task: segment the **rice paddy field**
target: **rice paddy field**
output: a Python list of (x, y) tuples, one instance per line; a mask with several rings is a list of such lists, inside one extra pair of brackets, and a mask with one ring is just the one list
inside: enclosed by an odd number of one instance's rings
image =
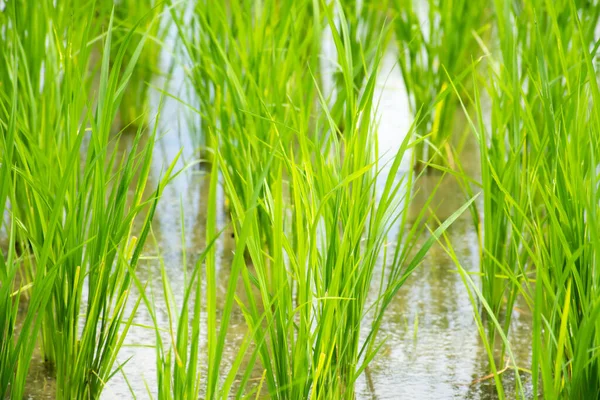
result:
[(600, 399), (600, 3), (596, 0), (166, 0), (0, 0), (0, 399), (562, 399)]

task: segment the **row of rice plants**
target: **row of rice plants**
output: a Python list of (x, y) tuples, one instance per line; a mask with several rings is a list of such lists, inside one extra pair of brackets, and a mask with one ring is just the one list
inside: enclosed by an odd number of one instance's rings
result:
[[(2, 137), (3, 207), (10, 207), (8, 231), (11, 241), (2, 265), (3, 320), (2, 397), (22, 398), (29, 363), (39, 339), (43, 359), (51, 366), (56, 380), (56, 398), (98, 398), (108, 380), (117, 372), (116, 357), (133, 318), (125, 313), (134, 273), (147, 235), (158, 198), (171, 173), (169, 168), (156, 188), (147, 188), (146, 184), (156, 133), (149, 133), (149, 139), (141, 145), (142, 129), (137, 130), (132, 146), (123, 153), (119, 148), (119, 133), (113, 134), (113, 123), (146, 39), (132, 30), (113, 48), (113, 15), (107, 14), (107, 27), (96, 22), (104, 17), (95, 3), (38, 1), (25, 4), (10, 1), (0, 16), (3, 38), (0, 52), (3, 66), (1, 73), (0, 126)], [(16, 329), (18, 305), (27, 304), (20, 328)], [(102, 56), (96, 65), (91, 62), (96, 51)], [(141, 228), (133, 228), (133, 220), (142, 220)]]

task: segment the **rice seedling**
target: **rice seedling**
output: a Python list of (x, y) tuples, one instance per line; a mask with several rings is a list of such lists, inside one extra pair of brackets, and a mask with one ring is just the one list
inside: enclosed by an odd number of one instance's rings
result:
[[(25, 382), (41, 322), (40, 313), (46, 306), (49, 299), (56, 274), (56, 270), (52, 271), (46, 276), (38, 276), (36, 280), (29, 285), (18, 284), (18, 276), (21, 266), (21, 262), (15, 252), (17, 228), (13, 214), (8, 221), (7, 230), (10, 234), (8, 249), (0, 254), (0, 322), (0, 398), (22, 398), (25, 387)], [(6, 119), (2, 119), (0, 123), (0, 131), (2, 139), (0, 150), (2, 155), (0, 169), (0, 215), (5, 215), (5, 209), (8, 199), (14, 195), (14, 172), (13, 168), (14, 140), (17, 127), (15, 108), (18, 89), (16, 83), (12, 88), (13, 109), (9, 110), (2, 109), (2, 114), (13, 116)], [(23, 293), (30, 291), (29, 302), (26, 314), (18, 323), (20, 299)]]
[[(599, 143), (598, 117), (599, 93), (596, 69), (592, 63), (592, 57), (596, 57), (597, 47), (590, 38), (590, 24), (596, 26), (599, 12), (597, 4), (590, 10), (588, 5), (570, 2), (562, 7), (548, 5), (549, 23), (552, 27), (551, 37), (556, 41), (556, 52), (548, 51), (541, 42), (538, 49), (540, 59), (549, 59), (548, 66), (541, 64), (532, 79), (537, 85), (540, 105), (538, 129), (534, 131), (533, 140), (537, 155), (547, 151), (547, 157), (536, 165), (535, 176), (537, 208), (532, 207), (535, 225), (535, 241), (533, 262), (536, 266), (536, 280), (534, 310), (533, 366), (534, 378), (541, 377), (542, 391), (548, 397), (586, 398), (598, 396), (600, 384), (596, 333), (598, 305), (596, 292), (598, 285), (597, 262), (598, 241), (596, 231), (598, 223), (598, 168), (597, 155)], [(591, 13), (580, 20), (580, 6)]]
[[(88, 28), (71, 29), (74, 19), (59, 20), (58, 16), (52, 29), (40, 34), (44, 41), (50, 40), (51, 45), (44, 49), (42, 83), (28, 70), (29, 56), (17, 31), (3, 55), (9, 64), (11, 86), (24, 88), (10, 99), (10, 120), (15, 121), (13, 164), (6, 166), (14, 169), (16, 189), (10, 203), (19, 205), (13, 214), (24, 238), (29, 274), (34, 284), (40, 282), (34, 293), (46, 288), (41, 282), (53, 282), (49, 303), (40, 309), (41, 296), (33, 299), (28, 315), (42, 314), (42, 343), (44, 357), (55, 367), (57, 398), (97, 398), (110, 378), (118, 369), (114, 369), (116, 356), (131, 323), (131, 317), (124, 316), (131, 280), (149, 229), (157, 199), (169, 178), (172, 167), (166, 170), (164, 178), (148, 197), (146, 184), (154, 142), (155, 133), (141, 146), (142, 131), (138, 130), (132, 146), (119, 161), (118, 137), (111, 138), (113, 121), (135, 64), (144, 44), (142, 39), (126, 64), (124, 58), (134, 32), (124, 39), (114, 61), (110, 63), (112, 28), (111, 18), (103, 48), (98, 95), (91, 99), (87, 90), (88, 64), (91, 39)], [(136, 218), (146, 218), (136, 237), (131, 225)], [(20, 20), (13, 5), (11, 23), (18, 26)], [(76, 9), (91, 20), (94, 10)], [(33, 333), (27, 345), (34, 346), (36, 338)], [(59, 13), (49, 2), (48, 9)]]
[[(139, 125), (143, 126), (146, 122), (148, 103), (148, 94), (149, 84), (153, 76), (160, 74), (160, 54), (162, 47), (162, 42), (168, 29), (168, 23), (164, 23), (162, 16), (167, 2), (152, 0), (139, 1), (125, 0), (114, 3), (114, 8), (113, 47), (112, 51), (113, 57), (117, 55), (122, 42), (127, 38), (132, 30), (136, 30), (136, 35), (128, 40), (130, 41), (124, 58), (127, 63), (133, 56), (138, 43), (144, 40), (144, 46), (134, 68), (128, 85), (128, 89), (124, 94), (119, 107), (120, 127), (127, 127), (134, 131)], [(108, 21), (110, 15), (110, 8), (103, 13)], [(113, 3), (106, 3), (106, 6), (113, 7)]]
[[(516, 298), (521, 295), (533, 314), (532, 359), (531, 372), (534, 395), (542, 394), (548, 398), (585, 398), (598, 396), (598, 374), (595, 330), (597, 306), (595, 295), (597, 280), (595, 255), (598, 247), (595, 231), (598, 202), (597, 150), (598, 146), (597, 108), (598, 92), (597, 73), (592, 62), (597, 50), (591, 38), (591, 26), (596, 26), (598, 17), (597, 6), (572, 2), (551, 3), (531, 2), (521, 9), (497, 1), (496, 8), (502, 62), (490, 66), (490, 83), (483, 79), (476, 81), (485, 88), (491, 104), (491, 120), (487, 124), (482, 111), (482, 102), (476, 89), (474, 99), (478, 124), (473, 126), (480, 142), (484, 202), (482, 260), (482, 290), (476, 294), (484, 306), (488, 321), (488, 353), (494, 370), (494, 339), (496, 330), (501, 332), (503, 350), (510, 346), (509, 328)], [(497, 389), (502, 393), (501, 383), (497, 378)]]
[[(215, 338), (217, 334), (217, 313), (216, 294), (218, 283), (215, 278), (217, 265), (215, 246), (222, 233), (216, 231), (217, 213), (218, 163), (213, 163), (209, 178), (210, 182), (206, 212), (207, 217), (206, 232), (206, 246), (199, 256), (189, 276), (184, 262), (184, 279), (183, 298), (180, 305), (176, 304), (174, 290), (169, 281), (164, 261), (159, 250), (158, 255), (165, 306), (169, 321), (168, 327), (161, 326), (156, 315), (158, 309), (152, 288), (148, 297), (145, 284), (135, 277), (135, 283), (150, 313), (156, 335), (157, 387), (157, 399), (195, 399), (205, 396), (208, 391), (207, 378), (215, 374), (209, 373), (205, 378), (201, 372), (201, 367), (208, 365), (219, 365), (221, 359), (215, 363)], [(252, 367), (256, 358), (256, 351), (250, 348), (252, 335), (250, 331), (243, 340), (224, 378), (210, 397), (215, 398), (230, 398), (234, 389), (237, 397), (247, 394), (247, 377), (252, 369), (242, 370), (245, 362)], [(181, 219), (183, 259), (187, 260), (185, 241), (185, 227), (183, 219), (184, 208), (182, 204), (181, 209)], [(202, 354), (201, 335), (201, 327), (207, 327), (208, 348)], [(236, 295), (236, 287), (227, 290), (226, 297), (233, 299)], [(234, 382), (241, 374), (246, 376), (237, 388), (233, 387)], [(205, 281), (201, 278), (205, 270)], [(222, 330), (228, 330), (225, 325)]]
[[(513, 372), (517, 397), (592, 398), (600, 397), (598, 238), (600, 122), (596, 29), (600, 15), (600, 4), (582, 0), (491, 1), (483, 3), (398, 0), (393, 3), (302, 0), (158, 2), (46, 1), (0, 4), (0, 203), (8, 243), (0, 256), (0, 397), (21, 398), (26, 394), (30, 360), (38, 347), (56, 382), (56, 398), (98, 398), (115, 373), (125, 373), (117, 357), (142, 302), (149, 311), (155, 338), (156, 382), (149, 382), (161, 399), (247, 397), (332, 399), (360, 397), (356, 385), (385, 344), (380, 334), (389, 306), (435, 242), (442, 241), (463, 279), (499, 398), (509, 397), (502, 374)], [(175, 159), (170, 161), (156, 184), (148, 184), (158, 124), (148, 131), (148, 85), (160, 63), (161, 42), (171, 20), (186, 57), (185, 73), (197, 98), (188, 102), (166, 93), (196, 114), (200, 121), (196, 133), (209, 182), (204, 249), (190, 270), (183, 242), (184, 286), (171, 285), (160, 251), (161, 297), (136, 274), (160, 195), (174, 174)], [(378, 138), (376, 79), (392, 32), (399, 47), (399, 63), (414, 120), (410, 130), (388, 162), (382, 161)], [(463, 178), (467, 201), (442, 223), (431, 211), (432, 193), (415, 216), (408, 211), (425, 166)], [(470, 208), (479, 237), (479, 275), (466, 272), (444, 231), (466, 210)], [(451, 142), (457, 110), (464, 113), (479, 144), (481, 183), (447, 160), (455, 156)], [(521, 303), (532, 318), (531, 365), (520, 365), (513, 352), (515, 309)], [(236, 243), (231, 265), (219, 266), (215, 246), (221, 237), (216, 219), (221, 186)], [(248, 327), (234, 355), (227, 355), (232, 323), (239, 316)], [(417, 342), (428, 314), (418, 311), (411, 338)], [(413, 154), (413, 170), (402, 170), (402, 160)], [(226, 266), (229, 280), (219, 283), (217, 270)], [(169, 326), (162, 326), (158, 314), (165, 311)], [(331, 75), (322, 64), (326, 58), (334, 66)], [(481, 210), (472, 192), (482, 191)]]
[[(0, 268), (0, 308), (3, 312), (0, 318), (0, 336), (1, 340), (0, 351), (0, 397), (5, 398), (22, 398), (25, 390), (25, 385), (41, 322), (40, 314), (49, 301), (57, 270), (50, 271), (45, 277), (40, 276), (31, 284), (17, 287), (15, 283), (19, 282), (17, 278), (21, 264), (15, 254), (14, 248), (10, 248), (6, 257), (2, 257)], [(31, 291), (28, 298), (29, 303), (25, 317), (20, 315), (19, 310), (20, 298), (26, 291)], [(11, 247), (15, 245), (15, 235), (13, 234), (9, 243)], [(16, 231), (13, 221), (10, 227), (12, 232)]]
[[(526, 278), (523, 257), (519, 253), (522, 244), (524, 228), (524, 218), (523, 213), (527, 208), (528, 199), (525, 193), (521, 190), (529, 178), (526, 171), (528, 161), (525, 139), (526, 126), (520, 122), (523, 111), (520, 104), (514, 100), (522, 95), (519, 78), (512, 67), (517, 66), (506, 61), (498, 74), (489, 67), (489, 82), (476, 81), (485, 88), (490, 100), (491, 123), (486, 126), (481, 105), (479, 89), (475, 88), (475, 98), (478, 121), (477, 131), (480, 148), (482, 190), (484, 194), (483, 209), (483, 221), (480, 236), (481, 251), (482, 293), (495, 317), (502, 321), (504, 333), (508, 333), (514, 303), (520, 286)], [(494, 321), (489, 321), (489, 339), (493, 347), (495, 332)], [(516, 276), (516, 281), (506, 278)]]
[[(293, 52), (308, 39), (291, 30), (292, 20), (270, 15), (278, 8), (254, 6), (247, 11), (256, 17), (233, 22), (243, 26), (229, 32), (227, 13), (210, 8), (196, 9), (197, 24), (208, 32), (204, 36), (186, 34), (182, 20), (178, 24), (199, 75), (190, 74), (204, 102), (200, 112), (214, 137), (212, 145), (218, 155), (212, 164), (220, 167), (231, 206), (236, 242), (228, 293), (233, 293), (240, 277), (245, 289), (246, 303), (239, 302), (255, 341), (269, 395), (276, 398), (353, 398), (355, 381), (378, 350), (376, 333), (387, 304), (422, 258), (433, 238), (411, 259), (408, 252), (414, 242), (398, 247), (393, 262), (380, 267), (378, 255), (384, 250), (389, 230), (402, 216), (401, 208), (406, 181), (395, 179), (403, 155), (410, 146), (408, 138), (384, 179), (387, 183), (380, 198), (375, 183), (381, 171), (377, 166), (373, 95), (381, 48), (367, 63), (365, 53), (359, 52), (359, 60), (353, 60), (349, 25), (341, 7), (335, 17), (331, 8), (324, 8), (325, 20), (331, 30), (340, 66), (344, 135), (340, 137), (338, 118), (332, 112), (313, 75), (309, 81), (296, 79), (297, 65), (310, 61), (314, 51)], [(227, 326), (236, 300), (230, 296), (225, 299), (220, 326), (209, 316), (209, 358), (206, 397), (216, 396)], [(378, 266), (382, 275), (376, 303), (366, 304)], [(365, 341), (361, 342), (361, 331), (369, 310), (376, 310), (373, 325)], [(270, 34), (271, 29), (245, 27), (251, 21), (258, 25), (275, 23), (274, 32), (284, 27), (290, 34)], [(304, 13), (310, 4), (294, 3), (299, 8), (293, 23), (304, 18), (307, 24), (314, 20)], [(355, 80), (359, 70), (366, 71), (364, 89), (358, 92)], [(269, 41), (284, 37), (285, 41), (274, 54)], [(278, 70), (283, 70), (293, 78), (282, 85)], [(413, 237), (422, 226), (416, 223), (408, 235)], [(192, 44), (188, 38), (202, 38), (207, 42)], [(439, 234), (457, 216), (453, 216), (433, 237)], [(211, 116), (203, 110), (221, 113)], [(259, 35), (269, 33), (268, 40)]]
[[(228, 162), (214, 161), (229, 178), (228, 184), (234, 187), (226, 191), (232, 202), (239, 201), (256, 211), (259, 221), (269, 218), (265, 209), (250, 206), (258, 203), (259, 194), (263, 193), (262, 180), (279, 181), (280, 177), (269, 172), (265, 165), (284, 162), (273, 158), (272, 144), (279, 142), (286, 146), (294, 140), (294, 131), (298, 129), (305, 131), (309, 129), (316, 93), (312, 83), (311, 71), (317, 75), (321, 25), (320, 6), (315, 2), (269, 2), (262, 4), (248, 2), (233, 5), (230, 14), (226, 7), (197, 3), (191, 22), (186, 27), (181, 19), (176, 17), (182, 40), (193, 64), (190, 70), (190, 78), (201, 102), (202, 129), (207, 147), (219, 150), (219, 157)], [(216, 308), (214, 291), (207, 295), (208, 306), (208, 338), (209, 346), (206, 397), (216, 396), (226, 329), (236, 299), (231, 295), (226, 298), (220, 325), (215, 318)], [(236, 232), (236, 256), (232, 266), (232, 276), (227, 293), (234, 293), (236, 282), (242, 268), (248, 233)], [(253, 239), (262, 242), (276, 239), (261, 231), (255, 231), (260, 236)], [(272, 118), (277, 118), (278, 130), (274, 129)], [(246, 373), (243, 379), (247, 380), (250, 376)], [(270, 118), (265, 118), (265, 108)], [(246, 19), (242, 15), (253, 16)]]
[[(417, 135), (428, 138), (417, 146), (414, 153), (414, 165), (418, 172), (430, 163), (444, 166), (451, 155), (449, 139), (454, 129), (453, 122), (455, 114), (459, 108), (459, 103), (450, 86), (450, 82), (444, 70), (453, 81), (469, 81), (465, 78), (472, 65), (471, 61), (479, 57), (480, 51), (474, 33), (482, 35), (490, 28), (486, 25), (487, 5), (466, 1), (448, 1), (430, 0), (425, 2), (410, 0), (397, 0), (392, 3), (394, 11), (394, 27), (395, 37), (398, 44), (398, 59), (409, 100), (411, 110), (417, 121)], [(467, 86), (462, 86), (462, 94)]]

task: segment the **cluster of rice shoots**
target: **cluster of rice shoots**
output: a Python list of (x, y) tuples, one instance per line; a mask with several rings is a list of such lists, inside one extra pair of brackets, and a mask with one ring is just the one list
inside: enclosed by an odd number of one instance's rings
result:
[[(406, 225), (406, 205), (411, 195), (409, 174), (403, 177), (399, 172), (402, 159), (412, 145), (409, 134), (390, 166), (379, 165), (376, 136), (374, 87), (387, 30), (381, 28), (368, 57), (355, 35), (357, 16), (347, 17), (344, 6), (338, 3), (268, 1), (260, 3), (246, 2), (224, 6), (197, 3), (190, 21), (186, 23), (184, 10), (174, 14), (190, 60), (189, 77), (198, 94), (206, 147), (211, 152), (212, 174), (220, 171), (229, 203), (236, 244), (225, 301), (217, 327), (215, 292), (207, 291), (208, 363), (206, 397), (213, 397), (229, 392), (230, 379), (221, 387), (221, 364), (228, 326), (236, 301), (236, 289), (239, 281), (244, 289), (237, 302), (249, 327), (263, 373), (261, 383), (271, 398), (354, 398), (354, 384), (381, 346), (377, 333), (387, 306), (435, 240), (467, 205), (437, 229), (419, 251), (411, 252), (423, 224)], [(328, 27), (336, 50), (335, 102), (321, 90), (318, 66), (322, 33)], [(400, 237), (387, 237), (391, 229), (401, 223)], [(250, 368), (241, 375), (242, 386), (252, 377)], [(215, 287), (214, 277), (207, 268), (207, 287)], [(389, 243), (396, 244), (387, 257)]]
[[(41, 1), (24, 6), (9, 2), (2, 16), (4, 38), (1, 53), (4, 65), (0, 85), (12, 89), (0, 98), (0, 127), (3, 139), (2, 168), (7, 179), (3, 185), (3, 206), (10, 205), (10, 217), (7, 229), (11, 242), (3, 269), (1, 287), (5, 309), (9, 311), (6, 322), (5, 362), (14, 369), (2, 368), (3, 382), (0, 388), (12, 398), (21, 398), (31, 355), (40, 334), (42, 355), (56, 378), (56, 398), (98, 398), (106, 384), (117, 371), (116, 358), (132, 320), (125, 312), (132, 280), (150, 225), (158, 197), (170, 174), (168, 169), (156, 188), (146, 188), (155, 134), (136, 131), (131, 146), (124, 152), (119, 148), (120, 134), (113, 134), (114, 119), (145, 41), (139, 41), (125, 63), (125, 53), (129, 51), (134, 33), (130, 31), (111, 60), (113, 16), (101, 38), (93, 29), (96, 10), (93, 3)], [(99, 39), (103, 41), (97, 87), (93, 87), (92, 44)], [(26, 311), (20, 334), (13, 334), (19, 297), (26, 297)], [(134, 220), (142, 220), (134, 229)]]
[[(161, 68), (161, 54), (163, 41), (169, 28), (168, 20), (163, 17), (166, 7), (166, 1), (152, 0), (137, 1), (133, 0), (122, 0), (114, 3), (114, 17), (115, 21), (113, 31), (113, 57), (118, 54), (119, 48), (124, 40), (129, 40), (124, 58), (125, 63), (135, 57), (137, 58), (127, 89), (124, 94), (119, 107), (120, 126), (134, 131), (140, 126), (145, 127), (148, 122), (148, 93), (153, 77), (163, 75)], [(144, 40), (144, 47), (139, 55), (135, 54), (136, 46)], [(128, 39), (130, 31), (135, 31), (134, 36)]]
[[(501, 357), (510, 352), (510, 330), (516, 299), (521, 296), (533, 317), (531, 375), (534, 396), (542, 395), (546, 398), (596, 398), (600, 392), (598, 337), (598, 243), (599, 180), (598, 151), (600, 145), (597, 68), (594, 61), (597, 56), (594, 34), (600, 12), (600, 8), (588, 2), (555, 2), (533, 1), (521, 4), (497, 1), (495, 5), (496, 28), (499, 36), (499, 54), (488, 50), (488, 69), (474, 76), (475, 95), (472, 99), (476, 112), (471, 124), (480, 143), (483, 198), (481, 290), (468, 278), (482, 306), (483, 319), (488, 321), (486, 340), (493, 371), (500, 360), (494, 358), (496, 334), (501, 334)], [(496, 388), (504, 396), (500, 376), (496, 375)], [(525, 397), (524, 388), (519, 386), (518, 397)]]
[(461, 106), (450, 84), (452, 80), (459, 89), (461, 95), (469, 92), (470, 86), (469, 73), (473, 61), (480, 57), (481, 51), (477, 42), (478, 35), (485, 36), (489, 28), (489, 5), (465, 0), (450, 1), (440, 0), (392, 0), (391, 5), (394, 17), (393, 26), (398, 50), (398, 62), (409, 99), (410, 109), (416, 120), (416, 133), (427, 140), (420, 142), (413, 154), (414, 166), (417, 172), (427, 168), (430, 172), (435, 167), (446, 167), (452, 159), (452, 135), (454, 131), (454, 119)]

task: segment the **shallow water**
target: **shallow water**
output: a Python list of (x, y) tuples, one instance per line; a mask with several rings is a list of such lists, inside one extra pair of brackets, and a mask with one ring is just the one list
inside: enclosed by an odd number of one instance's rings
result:
[[(426, 259), (400, 291), (390, 306), (380, 332), (380, 338), (387, 338), (382, 350), (357, 383), (357, 397), (368, 399), (395, 399), (400, 398), (423, 399), (491, 399), (496, 398), (493, 379), (476, 381), (489, 373), (487, 357), (473, 318), (473, 308), (456, 267), (444, 250), (439, 246), (431, 249)], [(169, 321), (162, 295), (159, 261), (155, 257), (159, 251), (164, 260), (177, 303), (181, 303), (185, 273), (191, 269), (205, 244), (205, 211), (208, 188), (207, 173), (195, 166), (177, 177), (166, 189), (155, 216), (152, 236), (148, 240), (145, 259), (139, 267), (140, 280), (151, 282), (158, 310), (157, 317), (162, 326), (168, 327)], [(118, 362), (129, 360), (123, 369), (126, 379), (121, 374), (111, 380), (103, 394), (104, 399), (133, 398), (131, 391), (141, 400), (156, 392), (155, 335), (149, 313), (141, 306), (134, 321), (138, 326), (131, 328)], [(395, 66), (395, 54), (391, 50), (385, 57), (378, 84), (379, 106), (379, 145), (383, 160), (395, 153), (411, 123), (407, 100), (399, 70)], [(157, 143), (152, 169), (147, 187), (154, 188), (165, 166), (183, 149), (180, 167), (193, 160), (195, 152), (184, 106), (171, 99), (167, 99), (160, 118), (160, 132), (166, 132)], [(478, 272), (478, 256), (477, 233), (467, 212), (449, 229), (448, 234), (465, 269)], [(440, 185), (431, 207), (442, 221), (467, 200), (457, 182), (446, 177)], [(529, 362), (529, 315), (515, 311), (512, 335), (513, 350), (520, 365), (527, 366)], [(227, 230), (217, 245), (218, 265), (218, 279), (223, 285), (216, 295), (223, 297), (228, 279), (234, 241)], [(53, 398), (53, 383), (38, 360), (34, 364), (28, 392), (31, 398)], [(246, 328), (241, 314), (234, 312), (229, 330), (224, 366), (235, 356)], [(427, 175), (416, 183), (417, 192), (411, 204), (411, 215), (418, 215), (426, 199), (439, 182), (440, 175)], [(478, 157), (475, 146), (467, 140), (461, 159), (466, 172), (477, 174)], [(185, 98), (183, 75), (179, 70), (169, 88)], [(503, 376), (509, 399), (514, 391), (514, 374), (509, 369)], [(220, 208), (217, 225), (224, 228), (228, 223), (225, 208)], [(407, 158), (403, 163), (404, 171), (409, 171)], [(222, 191), (219, 195), (219, 204), (224, 204)], [(153, 103), (157, 105), (158, 95), (154, 94)], [(181, 221), (186, 229), (182, 234)], [(202, 347), (207, 343), (203, 335)], [(131, 297), (136, 300), (135, 290)]]

